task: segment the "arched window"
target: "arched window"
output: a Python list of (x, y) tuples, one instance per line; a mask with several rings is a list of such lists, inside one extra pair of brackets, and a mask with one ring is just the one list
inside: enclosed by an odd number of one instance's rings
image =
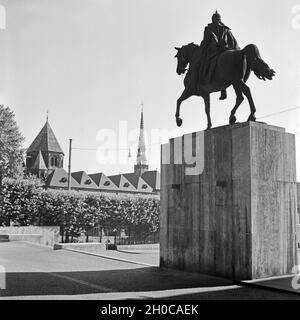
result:
[(58, 161), (57, 157), (53, 158), (56, 160), (54, 161), (55, 163), (56, 168), (58, 165)]
[(51, 159), (51, 166), (54, 166), (54, 161), (55, 161), (53, 156)]

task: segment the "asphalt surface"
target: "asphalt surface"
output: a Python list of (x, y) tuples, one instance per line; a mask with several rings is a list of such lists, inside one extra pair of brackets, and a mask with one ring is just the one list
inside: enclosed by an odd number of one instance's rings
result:
[[(247, 286), (243, 287), (235, 285), (229, 280), (208, 276), (178, 271), (161, 269), (127, 262), (62, 250), (55, 251), (50, 248), (19, 242), (0, 243), (0, 265), (5, 268), (6, 290), (0, 290), (0, 299), (98, 299), (180, 299), (184, 300), (237, 299), (300, 299), (300, 295)], [(139, 256), (135, 253), (134, 260)]]

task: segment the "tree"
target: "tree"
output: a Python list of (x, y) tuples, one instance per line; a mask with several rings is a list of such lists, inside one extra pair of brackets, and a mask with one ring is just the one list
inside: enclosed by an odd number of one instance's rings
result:
[(10, 178), (16, 178), (21, 176), (22, 172), (23, 156), (23, 152), (21, 148), (22, 143), (24, 139), (20, 132), (16, 122), (14, 113), (7, 107), (0, 105), (0, 193), (1, 191), (3, 178), (7, 177)]

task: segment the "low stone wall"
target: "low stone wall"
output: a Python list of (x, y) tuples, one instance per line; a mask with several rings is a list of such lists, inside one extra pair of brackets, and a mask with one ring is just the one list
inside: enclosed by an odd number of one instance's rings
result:
[(102, 253), (106, 251), (106, 245), (103, 243), (55, 243), (53, 249), (56, 250), (62, 249), (67, 250), (74, 250), (87, 252), (94, 253)]
[(9, 235), (9, 241), (28, 241), (34, 243), (50, 246), (52, 246), (60, 240), (60, 228), (57, 226), (28, 226), (14, 227), (0, 227), (0, 234)]
[(123, 250), (131, 250), (135, 251), (142, 250), (159, 250), (159, 244), (137, 244), (135, 245), (119, 245), (118, 244), (117, 249), (122, 251)]

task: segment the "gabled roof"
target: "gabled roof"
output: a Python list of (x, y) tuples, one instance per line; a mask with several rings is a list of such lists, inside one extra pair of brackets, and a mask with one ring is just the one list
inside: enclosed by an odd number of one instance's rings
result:
[[(46, 186), (48, 187), (52, 187), (67, 188), (68, 186), (68, 173), (62, 168), (58, 168), (54, 170), (48, 175), (48, 176), (46, 180)], [(80, 187), (79, 183), (72, 177), (71, 178), (71, 187)]]
[(115, 175), (107, 177), (119, 188), (120, 191), (137, 191), (136, 187), (127, 179), (126, 178), (124, 175), (120, 174), (119, 175)]
[(138, 192), (147, 192), (145, 193), (153, 192), (153, 188), (141, 177), (140, 177), (134, 173), (126, 173), (128, 174), (123, 174), (124, 177), (131, 182), (133, 186), (137, 189)]
[(141, 177), (139, 177), (138, 185), (137, 188), (139, 192), (147, 192), (145, 193), (153, 192), (153, 188)]
[(158, 171), (154, 170), (152, 171), (147, 171), (142, 174), (142, 178), (154, 189), (156, 190), (160, 190), (160, 173)]
[(80, 185), (81, 188), (90, 189), (98, 189), (98, 187), (94, 181), (88, 176), (86, 172), (82, 171), (77, 171), (79, 172), (75, 172), (71, 173), (71, 175), (76, 182)]
[(39, 151), (54, 152), (60, 153), (64, 154), (52, 129), (48, 121), (47, 120), (44, 126), (39, 133), (30, 146), (27, 150), (27, 153)]
[(47, 170), (47, 168), (41, 152), (41, 150), (40, 150), (33, 165), (32, 169), (43, 170)]
[(89, 176), (95, 183), (98, 187), (99, 189), (110, 190), (114, 190), (114, 191), (118, 190), (117, 186), (103, 173), (97, 173), (93, 174), (89, 174)]
[(118, 188), (120, 183), (121, 178), (121, 174), (116, 175), (108, 176), (109, 180), (110, 179)]
[(123, 174), (124, 177), (128, 180), (129, 180), (132, 185), (136, 188), (138, 187), (139, 177), (134, 173), (126, 173), (128, 174)]

